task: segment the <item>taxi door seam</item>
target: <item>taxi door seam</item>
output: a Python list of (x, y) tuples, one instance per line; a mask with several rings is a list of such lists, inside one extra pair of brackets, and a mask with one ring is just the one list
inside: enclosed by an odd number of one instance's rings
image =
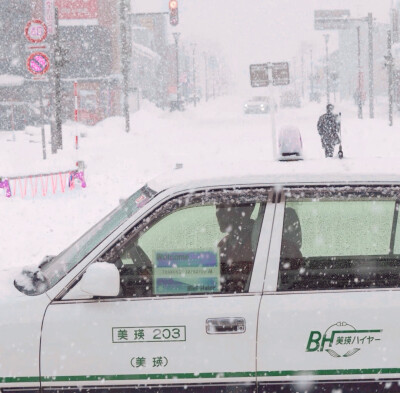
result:
[[(274, 191), (270, 203), (274, 204), (271, 226), (271, 230), (270, 237), (268, 243), (268, 249), (267, 258), (265, 262), (265, 268), (263, 284), (259, 302), (256, 321), (257, 325), (256, 326), (256, 356), (255, 363), (256, 361), (255, 368), (255, 378), (256, 392), (258, 392), (258, 375), (257, 377), (258, 369), (258, 346), (259, 328), (259, 324), (261, 305), (263, 297), (264, 288), (266, 276), (269, 254), (271, 247), (272, 236), (272, 232), (274, 227), (275, 216), (276, 206), (276, 191)], [(280, 191), (277, 192), (280, 193)]]
[(48, 305), (47, 305), (43, 314), (43, 315), (40, 332), (39, 347), (39, 390), (41, 393), (43, 392), (42, 379), (43, 378), (42, 373), (42, 345), (43, 331), (44, 323), (47, 312), (48, 309), (51, 304), (53, 304), (53, 300), (51, 300)]

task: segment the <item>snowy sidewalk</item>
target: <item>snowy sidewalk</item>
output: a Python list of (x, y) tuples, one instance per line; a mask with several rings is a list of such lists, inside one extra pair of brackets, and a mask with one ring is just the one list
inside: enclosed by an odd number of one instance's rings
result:
[(317, 119), (324, 109), (324, 105), (310, 104), (302, 108), (279, 110), (276, 117), (277, 127), (287, 124), (295, 124), (301, 129), (304, 147), (304, 161), (295, 163), (272, 163), (270, 115), (244, 115), (242, 106), (245, 99), (234, 97), (222, 97), (194, 107), (188, 107), (186, 112), (164, 112), (148, 103), (131, 116), (132, 133), (127, 134), (124, 129), (124, 119), (120, 117), (108, 119), (93, 127), (79, 126), (79, 133), (86, 133), (86, 138), (80, 138), (80, 150), (74, 150), (73, 138), (75, 125), (71, 123), (64, 125), (64, 149), (53, 156), (47, 144), (48, 160), (42, 160), (40, 128), (31, 127), (24, 131), (16, 132), (16, 142), (12, 142), (11, 132), (0, 132), (0, 176), (11, 176), (57, 170), (74, 165), (76, 161), (83, 160), (87, 166), (85, 172), (87, 184), (87, 189), (76, 188), (73, 192), (32, 198), (6, 198), (0, 194), (0, 209), (2, 213), (2, 224), (0, 228), (0, 243), (2, 248), (0, 266), (37, 264), (44, 255), (57, 253), (67, 246), (118, 204), (120, 198), (125, 198), (151, 178), (174, 167), (176, 163), (205, 165), (211, 168), (225, 162), (239, 162), (258, 161), (264, 165), (279, 165), (293, 174), (300, 165), (312, 173), (362, 170), (367, 173), (378, 168), (396, 173), (400, 163), (400, 135), (398, 128), (399, 117), (395, 117), (395, 127), (387, 127), (386, 115), (378, 110), (379, 119), (357, 119), (357, 107), (348, 103), (336, 103), (335, 112), (342, 112), (344, 160), (325, 159), (316, 128)]

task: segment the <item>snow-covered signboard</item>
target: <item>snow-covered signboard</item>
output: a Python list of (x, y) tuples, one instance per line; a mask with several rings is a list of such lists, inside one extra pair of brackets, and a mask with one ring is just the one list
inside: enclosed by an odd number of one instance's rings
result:
[(250, 74), (251, 86), (254, 87), (265, 87), (269, 85), (268, 68), (268, 64), (266, 63), (264, 64), (254, 64), (250, 65)]
[(58, 8), (59, 14), (59, 19), (96, 19), (98, 15), (98, 11), (97, 0), (55, 0), (55, 4)]
[(273, 85), (276, 86), (283, 85), (287, 85), (290, 83), (289, 72), (289, 66), (288, 62), (280, 62), (278, 63), (272, 63), (272, 71)]
[(46, 25), (48, 30), (48, 34), (52, 35), (53, 34), (55, 33), (55, 17), (54, 0), (44, 0), (44, 17)]
[(315, 30), (325, 30), (346, 29), (349, 27), (350, 21), (350, 10), (314, 10), (314, 26)]

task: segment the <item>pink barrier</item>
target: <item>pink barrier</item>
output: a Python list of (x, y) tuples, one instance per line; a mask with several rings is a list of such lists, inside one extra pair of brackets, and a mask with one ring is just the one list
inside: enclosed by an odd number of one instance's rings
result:
[(34, 198), (37, 194), (40, 188), (42, 196), (47, 196), (49, 189), (49, 179), (51, 184), (50, 191), (54, 194), (59, 191), (63, 193), (74, 189), (76, 180), (80, 184), (82, 188), (86, 188), (86, 183), (83, 170), (84, 166), (83, 162), (77, 162), (78, 169), (69, 171), (35, 175), (31, 175), (24, 177), (10, 177), (4, 179), (0, 178), (0, 189), (4, 188), (6, 197), (16, 196), (18, 193), (23, 199), (28, 195)]
[(8, 179), (2, 180), (0, 177), (0, 188), (4, 188), (6, 192), (6, 197), (11, 197), (11, 191)]

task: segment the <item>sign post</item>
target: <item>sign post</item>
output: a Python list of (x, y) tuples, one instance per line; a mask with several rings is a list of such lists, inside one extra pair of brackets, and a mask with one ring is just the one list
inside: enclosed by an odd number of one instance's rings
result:
[(75, 149), (78, 150), (78, 106), (78, 85), (77, 81), (74, 81), (74, 110), (75, 130)]
[[(39, 49), (46, 48), (46, 45), (36, 45), (46, 39), (48, 31), (46, 24), (40, 20), (35, 19), (27, 22), (24, 32), (26, 37), (30, 42), (26, 49), (33, 52), (28, 56), (26, 64), (28, 71), (36, 77), (36, 79), (41, 79), (43, 75), (47, 72), (50, 66), (50, 62), (48, 57), (45, 53), (36, 51)], [(43, 159), (46, 159), (46, 150), (45, 137), (44, 120), (43, 97), (43, 90), (42, 85), (38, 86), (38, 90), (40, 110), (41, 133), (42, 141), (42, 147)]]
[(40, 110), (41, 133), (42, 141), (42, 150), (43, 158), (45, 161), (46, 157), (46, 148), (45, 137), (44, 120), (44, 116), (43, 99), (43, 95), (42, 86), (38, 86), (39, 90)]
[[(273, 158), (275, 161), (277, 157), (275, 113), (274, 86), (286, 85), (290, 83), (289, 70), (289, 64), (286, 62), (280, 62), (276, 63), (254, 64), (250, 65), (250, 79), (252, 87), (269, 87), (269, 102), (271, 114), (272, 148)], [(272, 84), (269, 82), (272, 81)]]

